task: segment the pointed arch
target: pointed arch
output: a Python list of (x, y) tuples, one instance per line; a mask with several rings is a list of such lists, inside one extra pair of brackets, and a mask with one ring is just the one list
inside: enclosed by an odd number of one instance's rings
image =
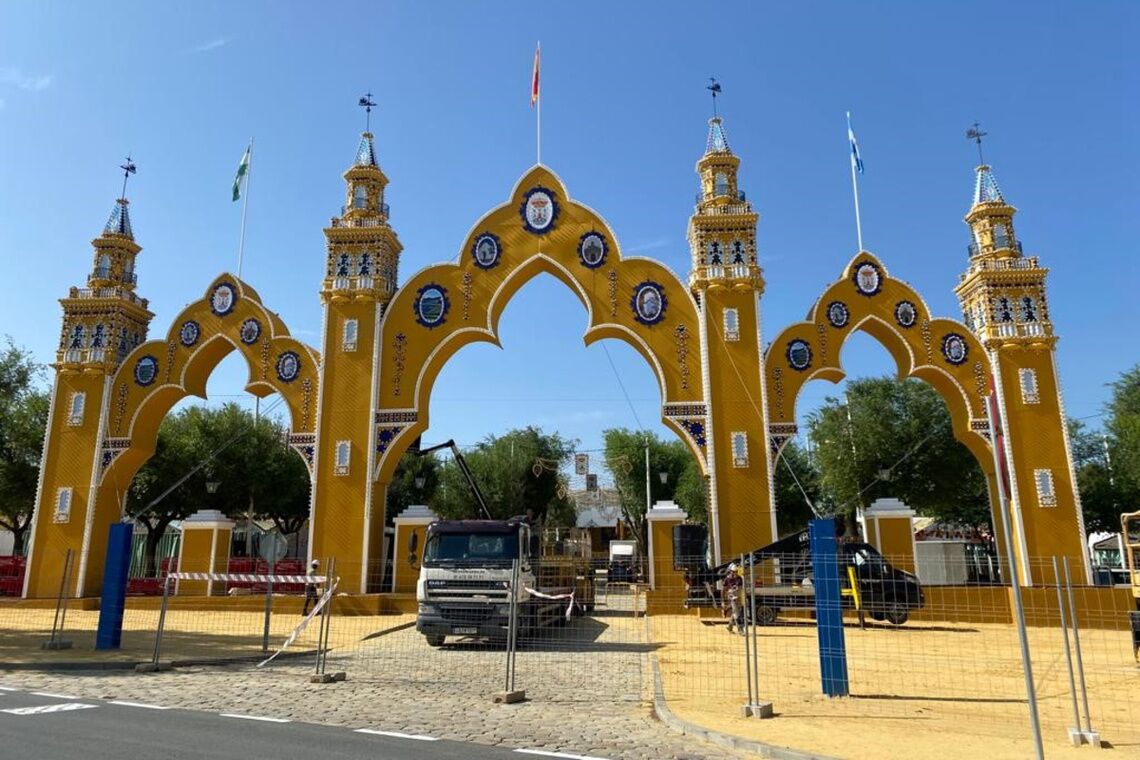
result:
[[(163, 340), (152, 340), (137, 346), (124, 360), (109, 382), (105, 430), (96, 483), (126, 487), (140, 466), (153, 454), (161, 421), (175, 404), (187, 396), (205, 397), (208, 377), (224, 358), (237, 349), (250, 369), (245, 390), (261, 399), (278, 392), (289, 411), (293, 437), (311, 435), (315, 426), (320, 357), (315, 350), (292, 337), (280, 316), (266, 309), (255, 289), (231, 274), (223, 273), (210, 284), (203, 297), (184, 308), (172, 323)], [(312, 468), (312, 449), (298, 446), (298, 451)]]
[[(704, 470), (706, 414), (699, 358), (699, 321), (696, 301), (680, 278), (660, 262), (645, 258), (622, 256), (616, 234), (598, 213), (571, 198), (560, 178), (541, 164), (528, 171), (515, 186), (508, 201), (485, 214), (468, 232), (456, 260), (425, 268), (411, 277), (391, 299), (380, 326), (378, 409), (374, 423), (376, 460), (374, 475), (379, 482), (389, 481), (401, 454), (428, 425), (430, 392), (441, 369), (464, 345), (483, 341), (499, 346), (499, 320), (508, 302), (525, 284), (541, 273), (548, 273), (571, 289), (587, 311), (586, 346), (605, 338), (618, 338), (637, 350), (653, 371), (662, 395), (662, 420), (688, 444)], [(528, 206), (536, 216), (528, 217)]]
[(841, 345), (857, 330), (873, 336), (893, 356), (899, 378), (914, 377), (927, 381), (941, 395), (949, 410), (955, 437), (973, 453), (985, 473), (993, 472), (984, 399), (991, 385), (991, 367), (983, 347), (967, 327), (956, 320), (933, 317), (925, 301), (908, 283), (891, 277), (883, 264), (872, 254), (862, 251), (847, 264), (840, 278), (831, 284), (809, 310), (806, 320), (787, 327), (770, 343), (765, 356), (769, 429), (774, 447), (779, 448), (796, 433), (795, 407), (799, 392), (808, 381), (818, 378), (837, 383), (846, 376), (840, 364)]

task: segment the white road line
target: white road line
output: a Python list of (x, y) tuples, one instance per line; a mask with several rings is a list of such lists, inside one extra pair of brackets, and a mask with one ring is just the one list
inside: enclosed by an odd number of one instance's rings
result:
[(354, 730), (357, 732), (412, 740), (427, 741), (438, 741), (438, 738), (424, 735), (413, 734), (364, 728)]
[(9, 692), (15, 692), (20, 690), (18, 689), (13, 687), (1, 686), (0, 687), (0, 691)]
[(95, 708), (97, 705), (85, 703), (61, 703), (55, 704), (7, 709), (0, 711), (1, 712), (16, 715), (26, 715), (41, 714)]
[(80, 697), (47, 692), (30, 692), (34, 695), (43, 697), (71, 700), (78, 700), (82, 698)]
[(238, 714), (220, 713), (221, 717), (269, 722), (278, 723), (287, 723), (292, 721), (289, 719)]
[(128, 701), (118, 700), (109, 700), (109, 703), (122, 706), (141, 708), (159, 710), (167, 710), (172, 708), (164, 706), (153, 705)]
[(539, 754), (546, 758), (568, 758), (571, 760), (605, 760), (605, 758), (598, 758), (590, 754), (571, 754), (568, 752), (548, 752), (545, 750), (514, 750), (522, 754)]

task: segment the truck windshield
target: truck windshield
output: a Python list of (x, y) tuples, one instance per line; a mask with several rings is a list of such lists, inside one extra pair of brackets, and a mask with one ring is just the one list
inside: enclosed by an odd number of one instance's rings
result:
[(518, 535), (500, 533), (492, 534), (470, 533), (468, 534), (436, 534), (429, 537), (425, 547), (423, 560), (425, 564), (440, 562), (502, 560), (510, 561), (518, 557)]

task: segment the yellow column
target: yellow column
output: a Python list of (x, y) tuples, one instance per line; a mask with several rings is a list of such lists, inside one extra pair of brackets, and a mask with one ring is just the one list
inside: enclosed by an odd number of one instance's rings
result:
[(672, 501), (659, 501), (654, 504), (647, 514), (648, 534), (648, 555), (647, 559), (650, 589), (668, 594), (683, 596), (683, 580), (680, 572), (673, 569), (673, 527), (682, 523), (687, 519), (687, 515)]
[[(223, 573), (227, 571), (234, 522), (217, 510), (200, 510), (182, 522), (182, 536), (179, 558), (179, 572), (208, 573)], [(214, 581), (183, 580), (178, 582), (176, 593), (188, 595), (213, 595)], [(220, 582), (218, 586), (224, 590), (225, 584)]]
[[(419, 566), (423, 553), (428, 525), (439, 518), (427, 506), (415, 505), (408, 507), (394, 518), (395, 532), (393, 562), (393, 589), (395, 593), (414, 593), (419, 575)], [(417, 535), (414, 565), (409, 560), (409, 540), (412, 535)]]
[(899, 500), (891, 498), (881, 498), (872, 503), (861, 518), (865, 540), (880, 551), (890, 564), (899, 569), (914, 573), (916, 568), (916, 551), (913, 527), (915, 512)]

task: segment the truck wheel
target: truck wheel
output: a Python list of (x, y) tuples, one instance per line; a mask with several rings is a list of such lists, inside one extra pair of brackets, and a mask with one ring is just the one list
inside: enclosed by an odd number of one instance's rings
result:
[(770, 626), (776, 623), (778, 616), (778, 608), (766, 606), (756, 607), (756, 621), (759, 625), (766, 626)]
[(425, 638), (428, 645), (432, 647), (440, 647), (444, 642), (445, 636), (437, 634), (425, 634)]
[(885, 620), (885, 616), (883, 612), (879, 611), (871, 611), (870, 615), (873, 620), (881, 622)]
[(886, 609), (884, 615), (887, 621), (893, 625), (900, 626), (906, 623), (909, 617), (907, 608), (900, 603), (894, 603)]

